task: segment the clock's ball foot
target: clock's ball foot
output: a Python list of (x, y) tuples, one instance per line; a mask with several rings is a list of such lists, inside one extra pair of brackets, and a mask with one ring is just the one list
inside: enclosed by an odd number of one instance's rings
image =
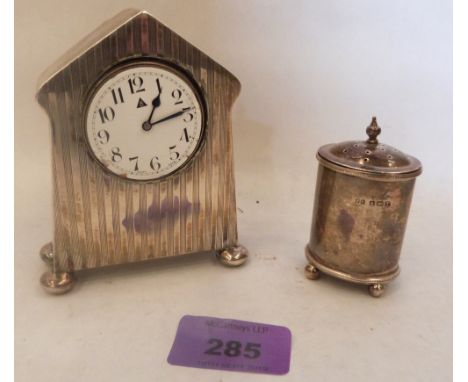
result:
[(305, 268), (305, 274), (308, 279), (312, 280), (316, 280), (320, 278), (320, 273), (318, 269), (314, 266), (312, 264), (308, 264)]
[(373, 297), (377, 298), (382, 296), (384, 292), (384, 285), (379, 283), (375, 284), (372, 284), (368, 286), (368, 290), (370, 295)]
[(54, 258), (53, 250), (53, 246), (51, 242), (50, 242), (46, 244), (40, 249), (40, 257), (47, 265), (52, 266), (53, 262), (53, 256)]
[(245, 263), (248, 257), (248, 251), (244, 246), (238, 245), (239, 246), (228, 247), (219, 252), (217, 256), (220, 262), (227, 266), (233, 267), (237, 267)]
[(56, 273), (48, 271), (43, 274), (40, 279), (40, 282), (45, 291), (51, 294), (55, 294), (57, 295), (66, 293), (70, 291), (73, 287), (75, 283), (75, 280), (72, 273), (68, 272), (56, 272)]

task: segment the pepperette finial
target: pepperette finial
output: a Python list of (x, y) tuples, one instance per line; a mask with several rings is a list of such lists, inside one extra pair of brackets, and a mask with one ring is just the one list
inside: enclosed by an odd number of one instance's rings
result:
[(373, 144), (379, 143), (378, 142), (377, 137), (381, 132), (381, 128), (378, 126), (376, 117), (374, 115), (372, 118), (371, 124), (367, 127), (366, 132), (369, 138), (368, 138), (367, 142)]

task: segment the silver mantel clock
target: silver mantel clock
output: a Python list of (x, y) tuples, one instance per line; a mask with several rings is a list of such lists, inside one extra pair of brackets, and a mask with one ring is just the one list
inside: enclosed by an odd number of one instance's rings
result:
[(247, 249), (237, 244), (237, 231), (231, 124), (231, 108), (240, 90), (240, 83), (231, 73), (144, 11), (126, 10), (107, 22), (73, 48), (40, 79), (37, 99), (49, 115), (52, 129), (52, 142), (55, 225), (54, 241), (41, 249), (41, 256), (51, 268), (41, 278), (42, 285), (50, 292), (62, 293), (72, 289), (75, 271), (205, 251), (215, 251), (224, 265), (239, 266), (247, 259)]

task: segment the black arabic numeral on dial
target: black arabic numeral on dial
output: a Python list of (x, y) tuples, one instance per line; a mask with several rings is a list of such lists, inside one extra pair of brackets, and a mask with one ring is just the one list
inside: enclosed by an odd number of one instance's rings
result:
[(118, 147), (113, 147), (111, 151), (113, 155), (112, 156), (112, 161), (115, 162), (120, 162), (122, 160), (122, 156), (120, 152), (120, 148)]
[(143, 80), (141, 77), (137, 76), (133, 78), (128, 80), (130, 91), (133, 94), (145, 91), (145, 88), (143, 88)]
[(180, 153), (176, 151), (171, 151), (174, 150), (176, 147), (176, 145), (169, 147), (170, 153), (170, 160), (175, 161), (173, 160), (177, 160), (180, 156)]
[(98, 130), (97, 137), (100, 138), (100, 144), (105, 144), (109, 142), (110, 136), (109, 132), (104, 129)]
[(108, 106), (107, 107), (101, 108), (99, 109), (99, 113), (101, 120), (102, 124), (103, 123), (109, 122), (113, 120), (115, 116), (115, 112), (112, 107)]
[(186, 113), (183, 119), (184, 122), (188, 122), (187, 123), (192, 121), (194, 117), (195, 116), (191, 113)]
[(175, 105), (180, 104), (184, 103), (183, 102), (181, 99), (182, 95), (182, 91), (180, 89), (176, 89), (172, 91), (172, 97), (176, 100)]
[(188, 143), (195, 138), (192, 137), (190, 136), (189, 135), (187, 128), (185, 127), (181, 136), (180, 141), (184, 141)]
[(160, 161), (159, 163), (159, 158), (156, 156), (155, 156), (151, 159), (150, 163), (150, 167), (155, 171), (158, 172), (160, 170), (161, 166)]
[(117, 89), (112, 89), (112, 91), (111, 91), (114, 103), (116, 105), (120, 103), (124, 103), (124, 100), (122, 90), (119, 86)]
[(135, 161), (134, 171), (138, 171), (139, 169), (138, 165), (138, 161), (139, 157), (137, 156), (133, 157), (130, 157), (129, 160), (131, 161)]

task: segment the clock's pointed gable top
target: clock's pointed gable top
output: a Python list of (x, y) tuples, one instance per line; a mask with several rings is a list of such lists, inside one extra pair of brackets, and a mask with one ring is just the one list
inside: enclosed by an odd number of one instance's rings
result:
[[(138, 17), (149, 17), (155, 21), (164, 28), (168, 29), (175, 36), (189, 45), (191, 44), (160, 22), (148, 12), (144, 10), (130, 9), (126, 9), (104, 23), (80, 41), (70, 49), (60, 58), (45, 70), (39, 78), (37, 86), (37, 95), (41, 92), (42, 88), (52, 80), (71, 64), (89, 51), (95, 47), (100, 45), (107, 38), (124, 27)], [(240, 91), (240, 84), (236, 77), (226, 69), (219, 64), (215, 63), (221, 71), (225, 73), (235, 84), (235, 87)], [(135, 55), (143, 54), (145, 52), (134, 52)], [(150, 55), (154, 55), (157, 52), (149, 52)]]
[(121, 12), (112, 18), (106, 21), (96, 29), (82, 39), (65, 53), (45, 70), (39, 77), (37, 85), (37, 92), (39, 92), (44, 85), (56, 75), (70, 64), (90, 49), (138, 15), (147, 12), (134, 9), (126, 9)]

